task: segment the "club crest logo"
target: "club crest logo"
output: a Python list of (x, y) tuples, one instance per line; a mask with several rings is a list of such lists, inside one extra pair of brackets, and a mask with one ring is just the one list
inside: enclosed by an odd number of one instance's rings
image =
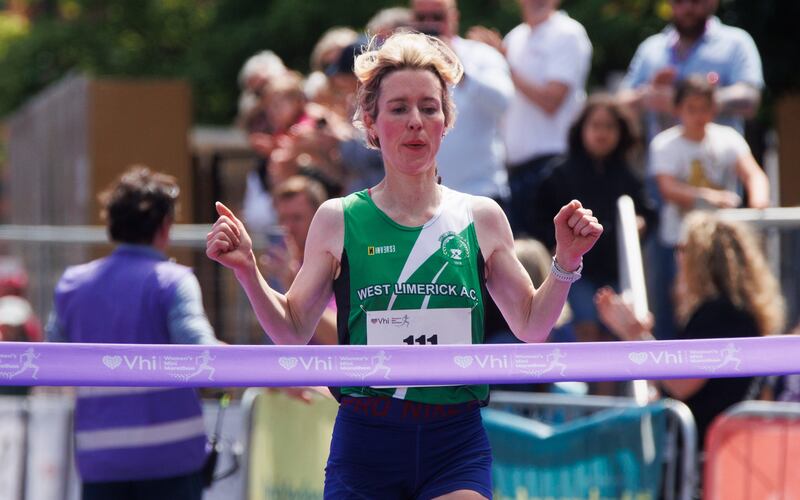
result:
[(451, 263), (458, 266), (464, 265), (468, 260), (470, 256), (470, 250), (467, 241), (461, 236), (451, 231), (445, 233), (440, 237), (441, 247), (441, 251), (444, 257)]

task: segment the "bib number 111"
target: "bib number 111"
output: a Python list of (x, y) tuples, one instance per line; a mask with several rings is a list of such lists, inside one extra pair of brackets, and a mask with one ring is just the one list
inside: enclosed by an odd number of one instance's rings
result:
[(415, 343), (419, 345), (438, 345), (438, 335), (434, 335), (427, 337), (424, 334), (414, 338), (412, 334), (402, 340), (408, 345), (414, 345)]

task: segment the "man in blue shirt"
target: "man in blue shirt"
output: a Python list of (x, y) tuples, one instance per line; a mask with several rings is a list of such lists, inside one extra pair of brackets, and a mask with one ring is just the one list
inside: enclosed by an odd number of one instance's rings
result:
[(741, 133), (744, 128), (744, 119), (753, 115), (758, 107), (764, 82), (760, 57), (752, 37), (740, 28), (724, 25), (714, 14), (719, 0), (670, 0), (673, 21), (661, 32), (648, 38), (638, 47), (622, 84), (621, 98), (626, 102), (636, 104), (646, 112), (647, 138), (651, 139), (659, 132), (676, 124), (672, 111), (674, 84), (694, 74), (702, 74), (717, 87), (718, 123), (734, 127)]
[[(764, 82), (760, 57), (752, 37), (741, 29), (725, 25), (714, 15), (719, 0), (670, 0), (672, 15), (671, 23), (663, 31), (648, 38), (640, 44), (631, 62), (628, 72), (621, 85), (620, 97), (623, 102), (631, 104), (643, 111), (648, 143), (659, 133), (678, 124), (673, 112), (675, 84), (693, 75), (701, 75), (716, 87), (716, 122), (732, 127), (742, 134), (744, 130), (744, 120), (754, 114), (758, 107)], [(676, 335), (670, 295), (674, 268), (673, 249), (654, 241), (648, 247), (649, 272), (648, 277), (656, 321), (655, 333), (658, 338), (671, 338)], [(661, 204), (660, 195), (651, 177), (648, 182), (653, 198)], [(652, 175), (649, 164), (646, 172)]]

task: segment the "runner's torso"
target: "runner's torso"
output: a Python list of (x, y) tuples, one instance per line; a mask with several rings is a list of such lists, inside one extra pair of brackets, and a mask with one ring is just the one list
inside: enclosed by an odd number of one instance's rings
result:
[[(345, 235), (340, 274), (334, 284), (338, 313), (339, 343), (349, 345), (408, 345), (408, 349), (418, 345), (441, 344), (481, 344), (484, 336), (484, 264), (478, 243), (472, 215), (471, 196), (442, 187), (443, 197), (438, 213), (427, 223), (419, 227), (407, 227), (396, 223), (376, 206), (367, 191), (355, 193), (343, 199)], [(418, 402), (447, 404), (487, 399), (488, 385), (407, 388), (342, 387), (342, 395), (391, 396)], [(361, 371), (354, 370), (354, 381), (368, 373), (383, 375), (391, 387), (391, 358), (377, 356), (370, 360), (362, 360)]]

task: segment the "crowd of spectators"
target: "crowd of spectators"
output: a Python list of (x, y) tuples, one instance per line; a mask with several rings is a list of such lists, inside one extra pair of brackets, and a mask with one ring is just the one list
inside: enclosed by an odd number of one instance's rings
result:
[[(517, 239), (517, 254), (537, 287), (544, 279), (555, 242), (551, 222), (561, 206), (576, 198), (593, 211), (606, 232), (584, 262), (583, 278), (572, 286), (568, 305), (551, 337), (551, 342), (755, 336), (785, 333), (783, 299), (752, 234), (740, 225), (723, 222), (709, 213), (719, 208), (766, 207), (770, 205), (768, 180), (742, 136), (743, 124), (758, 108), (763, 82), (761, 63), (753, 39), (744, 31), (724, 24), (714, 14), (719, 0), (669, 0), (672, 16), (668, 27), (640, 43), (619, 88), (587, 93), (593, 46), (584, 28), (553, 0), (520, 0), (521, 23), (504, 36), (483, 26), (461, 27), (457, 0), (410, 0), (408, 8), (396, 7), (377, 12), (363, 32), (347, 27), (334, 27), (322, 35), (310, 55), (308, 76), (287, 67), (277, 54), (267, 49), (245, 60), (239, 75), (240, 100), (236, 126), (245, 131), (256, 160), (246, 179), (242, 214), (251, 233), (263, 243), (259, 262), (273, 289), (288, 290), (302, 264), (309, 226), (318, 207), (327, 200), (376, 185), (383, 176), (382, 156), (353, 120), (357, 82), (352, 65), (371, 37), (381, 41), (397, 30), (412, 30), (438, 37), (462, 60), (465, 77), (452, 91), (459, 117), (441, 145), (436, 164), (442, 184), (460, 191), (494, 199), (506, 211)], [(640, 237), (648, 246), (645, 258), (653, 315), (646, 322), (636, 316), (619, 292), (617, 199), (624, 194), (633, 198)], [(713, 417), (730, 405), (752, 395), (753, 379), (668, 381), (658, 387), (666, 394), (690, 403), (703, 433)], [(41, 330), (13, 293), (1, 293), (0, 312), (13, 309), (17, 319), (0, 324), (3, 339), (39, 340)], [(311, 342), (336, 344), (336, 304), (331, 300)], [(513, 335), (490, 303), (487, 314), (487, 342), (514, 342)], [(770, 382), (776, 398), (800, 400), (798, 376)], [(200, 337), (171, 342), (216, 343), (200, 306)], [(50, 319), (48, 338), (58, 341), (65, 312)], [(144, 252), (143, 256), (161, 262), (161, 255)], [(196, 302), (199, 289), (183, 293)], [(170, 319), (168, 334), (180, 326)]]
[(355, 81), (352, 64), (371, 35), (382, 39), (395, 30), (414, 30), (438, 37), (455, 50), (465, 67), (465, 79), (452, 90), (459, 114), (456, 125), (443, 142), (437, 161), (442, 183), (458, 190), (495, 199), (506, 209), (517, 237), (534, 237), (551, 248), (550, 219), (564, 202), (576, 197), (593, 210), (607, 230), (603, 243), (586, 258), (585, 278), (570, 296), (578, 339), (595, 341), (608, 332), (598, 320), (591, 296), (602, 286), (617, 287), (616, 199), (625, 193), (634, 199), (642, 238), (653, 242), (654, 250), (646, 255), (655, 291), (656, 337), (672, 338), (677, 334), (670, 294), (675, 275), (674, 256), (681, 220), (690, 210), (746, 206), (761, 208), (769, 204), (767, 180), (742, 136), (743, 121), (757, 110), (763, 81), (759, 56), (752, 38), (743, 30), (725, 25), (714, 15), (718, 0), (670, 0), (671, 22), (664, 30), (642, 41), (619, 88), (586, 95), (593, 46), (584, 28), (553, 0), (520, 0), (521, 23), (505, 35), (481, 26), (461, 27), (456, 0), (411, 0), (408, 9), (397, 7), (378, 12), (361, 33), (348, 27), (334, 27), (323, 34), (312, 52), (307, 78), (286, 67), (275, 53), (266, 50), (250, 58), (242, 67), (239, 125), (245, 129), (258, 161), (248, 179), (243, 212), (249, 228), (266, 230), (278, 223), (274, 195), (289, 178), (300, 175), (323, 188), (327, 197), (338, 196), (374, 185), (382, 176), (381, 156), (367, 145), (361, 131), (352, 124)]
[[(306, 190), (337, 197), (373, 185), (382, 178), (382, 159), (352, 122), (356, 85), (352, 62), (373, 35), (381, 40), (396, 30), (412, 30), (438, 37), (454, 50), (464, 65), (465, 77), (452, 91), (459, 114), (436, 159), (442, 184), (467, 193), (493, 198), (506, 210), (516, 238), (533, 238), (551, 252), (554, 242), (551, 221), (560, 206), (576, 198), (593, 211), (606, 230), (601, 242), (587, 256), (582, 280), (573, 285), (569, 298), (570, 312), (551, 341), (594, 341), (615, 339), (619, 333), (596, 308), (619, 291), (616, 200), (624, 194), (633, 198), (640, 238), (646, 243), (645, 264), (654, 319), (651, 331), (657, 339), (685, 338), (695, 312), (673, 305), (677, 285), (676, 253), (691, 242), (681, 238), (681, 226), (690, 211), (742, 207), (764, 208), (770, 204), (768, 181), (743, 137), (744, 123), (758, 108), (763, 82), (760, 58), (752, 38), (745, 31), (722, 23), (715, 15), (718, 0), (670, 0), (671, 23), (640, 44), (619, 87), (586, 92), (594, 47), (585, 29), (553, 0), (520, 0), (521, 23), (504, 36), (491, 28), (461, 26), (457, 0), (411, 0), (407, 8), (396, 7), (376, 13), (364, 32), (337, 26), (322, 35), (310, 58), (311, 73), (303, 79), (269, 50), (253, 56), (242, 68), (239, 125), (245, 129), (259, 160), (248, 179), (244, 213), (249, 228), (266, 230), (278, 222), (287, 226), (287, 245), (267, 250), (262, 262), (267, 274), (287, 286), (302, 259), (302, 234), (281, 216), (287, 192), (295, 192), (302, 176)], [(488, 323), (488, 338), (511, 340), (502, 324)], [(729, 306), (744, 315), (753, 313), (734, 300)], [(753, 327), (751, 335), (782, 333)], [(520, 248), (535, 248), (525, 239)]]

